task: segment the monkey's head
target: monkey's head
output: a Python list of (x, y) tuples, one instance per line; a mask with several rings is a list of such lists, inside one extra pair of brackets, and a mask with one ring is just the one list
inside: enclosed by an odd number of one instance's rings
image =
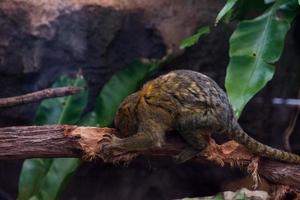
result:
[(136, 107), (138, 99), (138, 93), (134, 93), (125, 98), (125, 99), (120, 105), (115, 116), (114, 120), (115, 126), (118, 131), (120, 135), (120, 137), (127, 137), (132, 135), (136, 133), (138, 128), (138, 122), (137, 118)]

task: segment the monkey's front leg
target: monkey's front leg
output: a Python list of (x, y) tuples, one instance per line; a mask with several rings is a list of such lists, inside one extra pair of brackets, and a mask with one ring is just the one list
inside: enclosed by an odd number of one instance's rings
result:
[(104, 157), (105, 160), (109, 161), (113, 161), (115, 157), (123, 155), (129, 152), (141, 151), (151, 149), (156, 147), (160, 147), (163, 144), (164, 140), (164, 134), (163, 132), (157, 133), (140, 132), (132, 136), (125, 138), (119, 138), (113, 135), (111, 135), (107, 137), (100, 141), (102, 144), (103, 149), (102, 150)]

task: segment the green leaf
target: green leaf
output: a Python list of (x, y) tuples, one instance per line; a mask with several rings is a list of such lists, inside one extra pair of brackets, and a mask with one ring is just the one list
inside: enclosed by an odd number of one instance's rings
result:
[[(279, 58), (282, 52), (284, 43), (285, 36), (290, 27), (290, 23), (297, 12), (288, 10), (284, 3), (286, 1), (277, 1), (273, 6), (262, 15), (252, 20), (245, 20), (240, 23), (232, 35), (230, 41), (230, 61), (227, 70), (225, 85), (231, 103), (237, 117), (240, 115), (244, 107), (253, 96), (264, 87), (269, 80), (273, 77), (274, 71), (274, 64)], [(280, 15), (277, 13), (280, 11)]]
[[(226, 83), (226, 87), (229, 97), (231, 103), (236, 116), (239, 117), (243, 109), (246, 104), (259, 90), (263, 88), (266, 83), (273, 77), (274, 71), (274, 66), (264, 62), (262, 59), (256, 59), (252, 57), (241, 56), (237, 56), (231, 58), (229, 65), (227, 69)], [(259, 65), (260, 69), (253, 69), (253, 67)]]
[(106, 83), (97, 99), (96, 104), (96, 113), (98, 120), (98, 126), (108, 126), (112, 124), (114, 116), (119, 104), (121, 103), (124, 98), (138, 89), (142, 83), (145, 77), (152, 73), (154, 70), (158, 68), (159, 64), (147, 64), (139, 62), (135, 62), (125, 69), (117, 73)]
[(300, 0), (298, 0), (298, 4), (300, 5)]
[[(65, 123), (74, 124), (80, 118), (82, 108), (85, 107), (87, 96), (87, 92), (83, 91), (76, 95), (69, 96), (44, 100), (40, 105), (37, 111), (34, 121), (35, 125), (52, 124)], [(74, 86), (81, 87), (85, 87), (85, 82), (82, 76), (75, 78), (77, 79), (73, 79), (63, 76), (57, 81), (53, 85), (53, 87)]]
[(42, 181), (44, 176), (46, 176), (47, 173), (50, 167), (53, 160), (54, 159), (33, 159), (29, 160), (26, 160), (23, 164), (21, 175), (19, 181), (19, 190), (18, 199), (20, 200), (24, 200), (29, 199), (32, 195), (33, 193), (37, 192)]
[[(18, 200), (37, 199), (56, 199), (61, 190), (63, 189), (70, 176), (76, 169), (80, 163), (79, 159), (72, 159), (64, 158), (62, 159), (31, 159), (24, 162), (19, 181), (19, 189)], [(35, 121), (36, 124), (53, 124), (62, 123), (75, 124), (79, 119), (87, 101), (87, 92), (82, 91), (81, 93), (76, 95), (46, 100), (42, 102), (38, 110)], [(82, 76), (78, 76), (75, 80), (65, 77), (62, 78), (54, 84), (54, 87), (69, 86), (85, 87), (85, 82)]]
[(99, 126), (98, 120), (96, 119), (98, 119), (95, 111), (93, 111), (89, 113), (82, 117), (78, 123), (77, 123), (78, 125), (93, 126)]
[(43, 181), (40, 184), (39, 191), (33, 194), (34, 195), (29, 198), (29, 200), (33, 200), (37, 199), (40, 200), (44, 200), (57, 199), (58, 196), (63, 190), (66, 186), (66, 182), (72, 175), (76, 170), (80, 164), (82, 162), (78, 159), (72, 158), (55, 158), (57, 159), (53, 159), (53, 161), (47, 173), (44, 177), (42, 177)]
[(222, 18), (231, 11), (234, 6), (238, 1), (239, 0), (227, 0), (226, 4), (225, 5), (218, 14), (216, 18), (215, 25), (217, 25)]
[[(81, 116), (83, 110), (86, 106), (87, 102), (87, 93), (86, 91), (82, 91), (81, 93), (76, 95), (65, 97), (63, 104), (63, 108), (60, 117), (58, 121), (59, 124), (76, 124), (79, 120)], [(80, 76), (72, 83), (71, 81), (69, 85), (72, 86), (84, 88), (86, 85), (84, 78)]]
[(204, 26), (206, 27), (203, 27), (199, 29), (198, 29), (197, 33), (184, 39), (181, 43), (179, 48), (182, 49), (184, 49), (188, 47), (192, 46), (198, 42), (201, 36), (205, 35), (206, 34), (210, 33), (210, 29), (209, 26)]

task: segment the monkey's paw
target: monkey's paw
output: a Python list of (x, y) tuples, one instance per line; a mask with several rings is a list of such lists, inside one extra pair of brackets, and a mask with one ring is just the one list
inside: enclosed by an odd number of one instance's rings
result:
[(102, 139), (98, 142), (102, 145), (101, 155), (104, 162), (118, 163), (122, 162), (127, 163), (133, 159), (136, 155), (135, 153), (131, 153), (127, 152), (123, 147), (122, 149), (122, 139), (110, 134), (106, 134), (108, 135), (104, 135)]

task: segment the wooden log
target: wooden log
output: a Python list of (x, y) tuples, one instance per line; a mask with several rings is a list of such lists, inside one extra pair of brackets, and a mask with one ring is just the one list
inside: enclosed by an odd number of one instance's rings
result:
[[(69, 125), (49, 125), (45, 126), (32, 126), (14, 127), (0, 128), (0, 160), (29, 158), (42, 157), (73, 157), (82, 158), (86, 160), (93, 160), (102, 159), (103, 156), (101, 151), (102, 147), (101, 141), (106, 134), (117, 134), (116, 129), (107, 128), (85, 127)], [(221, 166), (228, 165), (232, 167), (238, 167), (247, 170), (250, 163), (252, 163), (254, 156), (243, 146), (233, 141), (227, 142), (221, 145), (216, 144), (213, 139), (209, 139), (209, 144), (207, 148), (192, 161), (200, 162), (209, 161)], [(264, 177), (268, 181), (275, 184), (283, 185), (287, 185), (297, 190), (300, 190), (300, 165), (296, 165), (262, 159), (258, 163), (256, 171), (260, 177)], [(166, 143), (161, 149), (153, 149), (145, 151), (129, 153), (125, 152), (115, 160), (129, 161), (137, 155), (154, 156), (172, 156), (176, 155), (184, 148), (185, 144), (182, 139), (173, 135), (167, 137)]]

